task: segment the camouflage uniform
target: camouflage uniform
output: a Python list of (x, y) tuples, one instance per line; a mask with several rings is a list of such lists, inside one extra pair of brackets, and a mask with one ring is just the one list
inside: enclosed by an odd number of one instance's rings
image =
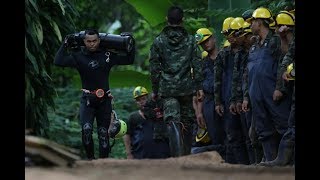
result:
[[(244, 73), (247, 65), (248, 53), (244, 47), (240, 47), (240, 50), (236, 52), (234, 59), (234, 63), (232, 81), (232, 88), (231, 93), (230, 104), (234, 103), (235, 104), (239, 103), (242, 104), (245, 90), (246, 83), (244, 83), (245, 81)], [(246, 147), (247, 147), (248, 157), (251, 165), (252, 164), (257, 163), (259, 157), (255, 156), (254, 148), (258, 148), (257, 146), (257, 142), (252, 142), (249, 136), (249, 129), (251, 125), (252, 115), (252, 111), (244, 112), (241, 111), (240, 113), (242, 129), (243, 129), (243, 133), (245, 137)]]
[[(184, 28), (180, 26), (166, 26), (153, 42), (150, 52), (150, 70), (152, 86), (152, 89), (155, 94), (159, 94), (164, 100), (164, 119), (167, 124), (171, 121), (183, 124), (184, 139), (187, 145), (190, 143), (190, 150), (187, 146), (183, 154), (190, 154), (192, 137), (192, 125), (194, 122), (195, 116), (192, 104), (192, 97), (196, 90), (202, 89), (201, 83), (203, 79), (201, 71), (201, 52), (196, 43), (194, 36), (188, 34)], [(194, 79), (192, 79), (191, 72), (191, 68), (193, 68)]]
[(225, 129), (227, 136), (227, 147), (226, 162), (230, 163), (241, 164), (249, 164), (247, 152), (245, 144), (245, 137), (243, 133), (242, 128), (241, 122), (239, 114), (233, 115), (229, 110), (231, 95), (231, 90), (234, 62), (234, 58), (235, 54), (232, 50), (230, 45), (229, 47), (223, 49), (219, 51), (217, 58), (215, 62), (214, 71), (215, 75), (214, 84), (214, 90), (215, 102), (216, 106), (223, 105), (224, 109), (223, 120), (225, 124)]
[[(247, 66), (248, 70), (248, 85), (250, 99), (252, 107), (253, 118), (256, 124), (256, 130), (259, 140), (263, 147), (265, 157), (267, 161), (273, 160), (277, 155), (277, 148), (279, 144), (279, 133), (281, 137), (285, 132), (287, 128), (287, 121), (289, 114), (290, 102), (291, 98), (284, 97), (277, 102), (273, 101), (273, 94), (276, 88), (278, 63), (281, 62), (277, 59), (281, 58), (280, 40), (279, 36), (276, 35), (270, 30), (261, 46), (259, 41), (252, 45), (249, 51), (248, 62)], [(279, 89), (282, 91), (283, 88)]]

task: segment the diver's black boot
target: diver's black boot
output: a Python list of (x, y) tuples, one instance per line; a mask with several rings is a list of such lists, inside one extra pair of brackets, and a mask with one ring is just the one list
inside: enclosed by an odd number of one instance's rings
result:
[(182, 136), (182, 129), (181, 124), (171, 121), (168, 124), (168, 129), (169, 145), (172, 158), (173, 157), (178, 157), (184, 155), (184, 146)]

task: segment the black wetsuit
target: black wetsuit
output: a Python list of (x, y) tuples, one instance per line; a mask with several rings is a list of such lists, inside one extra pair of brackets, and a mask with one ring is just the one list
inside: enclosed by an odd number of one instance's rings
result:
[(111, 99), (106, 95), (109, 89), (109, 74), (110, 70), (113, 65), (126, 65), (133, 64), (135, 55), (135, 48), (129, 53), (122, 55), (100, 49), (94, 52), (89, 51), (83, 47), (78, 51), (72, 52), (67, 52), (63, 45), (62, 45), (58, 51), (55, 58), (54, 64), (63, 67), (71, 67), (76, 68), (79, 72), (82, 84), (82, 88), (92, 92), (98, 89), (103, 89), (105, 92), (105, 96), (99, 99), (95, 94), (83, 92), (80, 102), (80, 121), (82, 129), (82, 140), (86, 153), (88, 159), (94, 159), (94, 148), (92, 136), (94, 119), (96, 116), (97, 124), (99, 144), (99, 158), (107, 158), (109, 154), (109, 137), (107, 131), (110, 123), (112, 107), (111, 104)]

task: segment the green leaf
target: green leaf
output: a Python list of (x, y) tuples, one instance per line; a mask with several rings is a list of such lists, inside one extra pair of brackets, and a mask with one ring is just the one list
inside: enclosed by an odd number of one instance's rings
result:
[(35, 1), (33, 0), (29, 0), (29, 1), (32, 5), (38, 14), (38, 11), (39, 13), (38, 7)]
[(35, 57), (30, 53), (27, 47), (25, 48), (27, 59), (29, 59), (33, 66), (32, 66), (36, 73), (38, 74), (39, 73), (39, 69), (38, 64)]
[(137, 11), (139, 13), (149, 22), (151, 26), (155, 26), (161, 23), (166, 21), (165, 17), (168, 9), (172, 4), (170, 0), (152, 0), (154, 1), (146, 0), (126, 0), (126, 2), (132, 5)]
[(62, 14), (65, 15), (65, 11), (64, 6), (61, 0), (58, 0), (58, 3), (62, 11)]
[(61, 40), (62, 42), (62, 38), (61, 33), (57, 24), (55, 21), (50, 21), (51, 26), (53, 27), (54, 31), (57, 36), (60, 42)]
[(35, 21), (33, 24), (33, 30), (36, 35), (37, 38), (40, 45), (42, 44), (43, 40), (43, 33), (42, 26), (39, 21)]

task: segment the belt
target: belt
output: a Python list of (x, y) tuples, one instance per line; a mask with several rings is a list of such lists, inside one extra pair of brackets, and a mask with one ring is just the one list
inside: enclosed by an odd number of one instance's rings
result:
[(113, 97), (111, 96), (111, 92), (112, 91), (108, 90), (107, 91), (102, 89), (97, 89), (92, 91), (85, 89), (81, 89), (83, 92), (89, 94), (93, 94), (97, 96), (95, 97), (101, 98), (105, 96), (106, 95), (108, 95), (108, 97)]

